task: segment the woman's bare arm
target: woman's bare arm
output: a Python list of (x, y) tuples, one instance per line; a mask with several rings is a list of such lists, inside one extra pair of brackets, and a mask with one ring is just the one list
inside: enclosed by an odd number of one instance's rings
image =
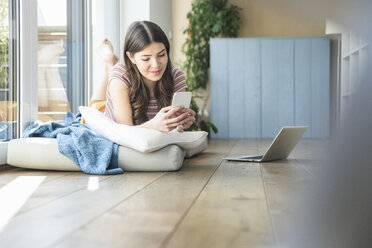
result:
[(117, 123), (129, 125), (133, 125), (132, 115), (132, 111), (129, 94), (129, 90), (125, 84), (119, 80), (117, 79), (112, 79), (109, 86), (109, 90), (113, 106), (113, 112), (115, 119)]

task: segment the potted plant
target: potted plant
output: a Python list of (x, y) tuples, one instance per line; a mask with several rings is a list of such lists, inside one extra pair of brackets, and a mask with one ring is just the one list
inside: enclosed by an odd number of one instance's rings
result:
[[(193, 98), (191, 104), (191, 108), (197, 113), (195, 123), (189, 128), (192, 130), (202, 130), (210, 133), (211, 129), (217, 134), (218, 130), (214, 124), (210, 122), (205, 114), (205, 110), (209, 99), (209, 95), (203, 96), (197, 92), (201, 89), (206, 89), (209, 79), (210, 55), (209, 52), (210, 48), (209, 44), (210, 38), (219, 37), (237, 37), (241, 22), (239, 14), (242, 9), (232, 4), (228, 5), (226, 0), (196, 0), (192, 5), (191, 11), (186, 15), (189, 22), (188, 28), (183, 32), (188, 35), (181, 51), (186, 55), (186, 60), (182, 67), (186, 74), (186, 81), (189, 91), (193, 92)], [(203, 105), (200, 110), (194, 99), (201, 99)]]

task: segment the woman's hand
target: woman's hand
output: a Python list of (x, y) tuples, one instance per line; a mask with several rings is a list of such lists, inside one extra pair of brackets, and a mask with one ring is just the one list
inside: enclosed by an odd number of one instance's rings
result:
[(189, 118), (189, 112), (187, 111), (182, 111), (183, 107), (181, 106), (172, 109), (171, 106), (170, 106), (162, 108), (159, 112), (158, 112), (154, 118), (145, 123), (141, 125), (142, 127), (155, 129), (161, 131), (170, 131), (174, 129), (178, 126), (181, 126), (190, 121)]
[(196, 113), (191, 109), (182, 108), (182, 109), (178, 111), (175, 115), (177, 116), (181, 115), (185, 113), (187, 113), (187, 117), (182, 121), (181, 121), (179, 126), (177, 128), (178, 131), (181, 132), (185, 129), (188, 129), (195, 121), (195, 119)]

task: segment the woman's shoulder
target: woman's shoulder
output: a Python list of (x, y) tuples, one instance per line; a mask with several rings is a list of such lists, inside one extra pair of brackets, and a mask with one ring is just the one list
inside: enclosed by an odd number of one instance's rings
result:
[(112, 68), (112, 70), (116, 70), (120, 72), (125, 73), (127, 72), (126, 66), (122, 63), (118, 62), (120, 63), (115, 64)]
[(129, 87), (131, 84), (127, 73), (127, 69), (125, 65), (122, 63), (116, 63), (118, 64), (114, 65), (110, 72), (109, 80), (110, 82), (112, 78), (116, 78), (122, 81)]
[(172, 68), (172, 73), (174, 81), (174, 84), (176, 84), (180, 82), (181, 81), (185, 81), (185, 76), (184, 72), (179, 68), (174, 66)]
[(186, 78), (184, 73), (180, 68), (173, 66), (172, 71), (174, 82), (173, 80), (174, 88), (174, 92), (177, 92), (187, 88), (186, 82)]
[(179, 67), (173, 66), (172, 67), (172, 73), (174, 77), (177, 76), (181, 75), (182, 73), (184, 76), (184, 73)]

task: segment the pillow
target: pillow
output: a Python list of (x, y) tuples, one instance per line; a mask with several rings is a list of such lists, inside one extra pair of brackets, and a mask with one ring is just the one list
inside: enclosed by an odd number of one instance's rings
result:
[(163, 132), (151, 129), (142, 128), (137, 126), (131, 126), (117, 123), (97, 110), (93, 108), (82, 106), (79, 107), (82, 116), (93, 131), (120, 145), (131, 148), (141, 152), (151, 152), (162, 148), (170, 144), (175, 144), (186, 150), (191, 150), (199, 147), (206, 142), (207, 132), (202, 131), (188, 132), (186, 131), (182, 133), (176, 132)]
[[(80, 171), (80, 168), (71, 160), (58, 151), (58, 146), (57, 139), (53, 138), (35, 137), (31, 138), (26, 138), (10, 140), (8, 145), (7, 164), (23, 168), (64, 171)], [(170, 145), (152, 153), (142, 153), (127, 147), (119, 146), (118, 151), (118, 166), (125, 171), (174, 171), (180, 169), (184, 160), (185, 151), (176, 145)]]
[(200, 153), (206, 149), (207, 147), (208, 142), (207, 137), (205, 137), (202, 143), (201, 142), (199, 146), (192, 147), (194, 148), (186, 149), (185, 152), (185, 158), (190, 158)]

